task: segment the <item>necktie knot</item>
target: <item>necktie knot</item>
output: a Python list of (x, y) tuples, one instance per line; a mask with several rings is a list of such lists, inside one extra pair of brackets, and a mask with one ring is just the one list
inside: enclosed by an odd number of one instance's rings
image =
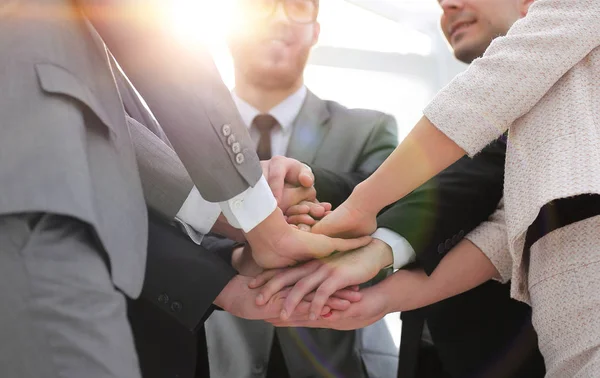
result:
[(277, 121), (274, 117), (269, 114), (262, 114), (256, 116), (253, 121), (254, 126), (262, 133), (269, 132), (276, 126), (279, 125)]

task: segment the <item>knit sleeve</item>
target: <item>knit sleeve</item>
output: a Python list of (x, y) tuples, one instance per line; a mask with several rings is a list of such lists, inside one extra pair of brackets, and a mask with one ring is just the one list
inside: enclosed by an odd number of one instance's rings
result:
[(503, 200), (501, 200), (495, 213), (486, 221), (481, 224), (474, 230), (465, 237), (478, 247), (490, 260), (500, 274), (500, 281), (504, 283), (511, 279), (512, 271), (512, 258), (509, 251), (509, 246), (505, 220), (505, 214)]

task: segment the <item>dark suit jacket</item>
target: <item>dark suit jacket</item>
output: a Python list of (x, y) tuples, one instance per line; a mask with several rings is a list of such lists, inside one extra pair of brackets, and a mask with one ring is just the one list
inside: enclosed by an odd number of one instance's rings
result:
[[(531, 342), (530, 310), (528, 306), (511, 299), (509, 295), (509, 287), (495, 282), (488, 282), (473, 290), (425, 308), (402, 314), (403, 326), (399, 368), (404, 371), (403, 377), (420, 376), (417, 371), (418, 347), (424, 320), (426, 320), (438, 355), (446, 372), (454, 377), (484, 376), (508, 358), (506, 352), (514, 349), (517, 342), (521, 346), (520, 338), (526, 338), (531, 346), (518, 355), (524, 356), (527, 373), (504, 376), (542, 377), (539, 367), (543, 362), (535, 342)], [(396, 203), (384, 210), (378, 217), (378, 226), (388, 228), (405, 237), (415, 250), (418, 264), (430, 275), (445, 254), (465, 236), (493, 213), (502, 195), (506, 143), (500, 140), (493, 143), (472, 159), (464, 157), (432, 179)], [(321, 200), (339, 204), (364, 177), (341, 175), (315, 169), (317, 191)], [(417, 342), (416, 347), (405, 344), (412, 336)]]
[(207, 377), (209, 371), (203, 323), (213, 311), (212, 302), (226, 285), (237, 273), (230, 265), (230, 252), (235, 245), (233, 241), (206, 236), (210, 250), (195, 244), (177, 228), (153, 214), (149, 215), (149, 240), (145, 282), (141, 297), (128, 303), (128, 313), (144, 378), (178, 378)]

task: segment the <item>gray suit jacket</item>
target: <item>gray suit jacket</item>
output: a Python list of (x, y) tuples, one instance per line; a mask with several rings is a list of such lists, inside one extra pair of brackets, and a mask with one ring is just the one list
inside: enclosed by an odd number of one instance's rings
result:
[[(209, 55), (202, 51), (192, 51), (174, 42), (150, 22), (133, 24), (127, 17), (102, 18), (103, 13), (86, 5), (124, 7), (136, 3), (132, 0), (12, 0), (0, 6), (0, 83), (3, 89), (0, 94), (0, 113), (2, 117), (0, 134), (0, 214), (26, 212), (49, 212), (73, 216), (91, 224), (95, 229), (109, 256), (113, 283), (130, 296), (137, 296), (142, 286), (147, 238), (146, 206), (142, 193), (143, 181), (148, 205), (164, 216), (173, 217), (185, 199), (192, 185), (190, 181), (171, 180), (157, 173), (153, 152), (146, 149), (138, 171), (134, 149), (104, 41), (153, 110), (189, 174), (204, 197), (213, 201), (226, 200), (255, 184), (262, 172), (245, 127)], [(241, 145), (241, 155), (233, 153), (228, 143), (232, 135)], [(82, 14), (88, 17), (99, 31), (101, 38)]]
[[(207, 337), (211, 375), (222, 378), (265, 377), (274, 332), (277, 332), (288, 370), (293, 378), (301, 378), (329, 376), (359, 378), (363, 376), (363, 362), (369, 377), (390, 377), (396, 374), (398, 357), (397, 350), (383, 320), (359, 331), (340, 331), (325, 329), (291, 328), (275, 328), (268, 323), (237, 318), (225, 312), (214, 312), (206, 323)], [(369, 110), (348, 109), (335, 102), (323, 101), (309, 91), (307, 97), (294, 125), (287, 155), (311, 165), (338, 172), (352, 172), (365, 175), (371, 174), (397, 146), (397, 127), (394, 119), (386, 114)]]

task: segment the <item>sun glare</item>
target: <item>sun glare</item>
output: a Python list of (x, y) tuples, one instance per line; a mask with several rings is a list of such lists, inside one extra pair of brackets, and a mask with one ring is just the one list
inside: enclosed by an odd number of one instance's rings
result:
[(223, 42), (230, 26), (233, 5), (231, 0), (173, 0), (171, 3), (171, 17), (173, 30), (178, 37), (190, 43), (200, 43), (212, 49), (219, 47)]

